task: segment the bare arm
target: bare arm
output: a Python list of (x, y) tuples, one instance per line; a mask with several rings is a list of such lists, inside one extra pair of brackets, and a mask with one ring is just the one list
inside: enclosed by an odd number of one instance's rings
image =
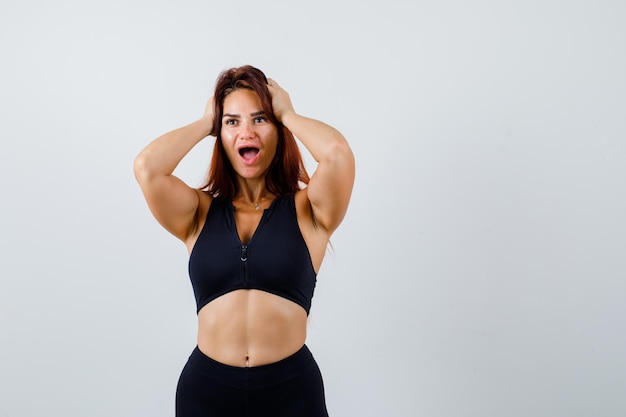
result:
[(152, 213), (159, 223), (172, 234), (184, 241), (188, 238), (195, 214), (199, 204), (199, 191), (188, 186), (180, 179), (171, 174), (182, 159), (197, 143), (210, 134), (213, 126), (212, 103), (212, 98), (207, 105), (204, 115), (199, 119), (183, 127), (173, 130), (159, 137), (146, 146), (134, 160), (134, 173)]
[(269, 88), (272, 95), (274, 112), (276, 116), (301, 142), (311, 154), (318, 164), (307, 188), (307, 193), (316, 221), (331, 233), (339, 226), (347, 210), (353, 186), (355, 174), (355, 163), (353, 154), (347, 142), (341, 133), (334, 128), (322, 122), (299, 115), (294, 110), (287, 92), (270, 79)]

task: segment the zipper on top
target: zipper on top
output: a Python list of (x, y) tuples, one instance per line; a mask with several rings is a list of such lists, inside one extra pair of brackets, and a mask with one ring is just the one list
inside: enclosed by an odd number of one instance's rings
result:
[(241, 254), (240, 258), (241, 262), (241, 275), (244, 286), (247, 287), (248, 285), (248, 255), (247, 253), (248, 245), (244, 244), (242, 244), (241, 249)]

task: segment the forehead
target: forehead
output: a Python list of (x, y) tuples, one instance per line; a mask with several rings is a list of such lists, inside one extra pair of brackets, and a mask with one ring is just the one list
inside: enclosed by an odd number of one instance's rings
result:
[(256, 111), (262, 109), (261, 101), (259, 97), (255, 91), (247, 89), (237, 89), (225, 97), (224, 104), (224, 113), (231, 113), (238, 109), (247, 109), (252, 108)]

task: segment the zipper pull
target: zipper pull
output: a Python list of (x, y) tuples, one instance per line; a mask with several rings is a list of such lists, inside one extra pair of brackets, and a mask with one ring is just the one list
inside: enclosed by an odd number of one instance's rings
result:
[(243, 244), (241, 248), (241, 258), (240, 258), (242, 262), (246, 262), (247, 260), (247, 245)]

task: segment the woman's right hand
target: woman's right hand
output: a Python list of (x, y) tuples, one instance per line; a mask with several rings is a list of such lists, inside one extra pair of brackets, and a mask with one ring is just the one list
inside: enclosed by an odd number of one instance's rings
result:
[(216, 133), (213, 131), (214, 119), (214, 96), (211, 96), (208, 101), (205, 108), (202, 118), (207, 120), (211, 127), (211, 131), (209, 135), (214, 137)]

